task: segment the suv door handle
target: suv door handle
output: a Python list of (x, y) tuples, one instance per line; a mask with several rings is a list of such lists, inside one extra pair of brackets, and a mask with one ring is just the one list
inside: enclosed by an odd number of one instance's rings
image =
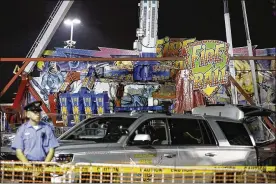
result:
[(176, 154), (164, 154), (164, 157), (169, 158), (177, 157), (176, 156)]
[(213, 157), (217, 154), (212, 153), (206, 153), (205, 156)]

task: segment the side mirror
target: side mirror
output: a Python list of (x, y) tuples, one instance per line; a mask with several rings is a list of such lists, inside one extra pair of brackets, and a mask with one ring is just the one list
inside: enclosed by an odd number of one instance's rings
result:
[(137, 134), (134, 138), (134, 140), (132, 141), (137, 142), (141, 142), (147, 144), (151, 141), (151, 138), (149, 134)]

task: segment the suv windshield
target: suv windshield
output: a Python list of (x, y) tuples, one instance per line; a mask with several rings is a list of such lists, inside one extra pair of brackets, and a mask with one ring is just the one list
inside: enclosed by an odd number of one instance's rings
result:
[(69, 134), (65, 136), (62, 140), (79, 140), (92, 141), (96, 143), (114, 143), (118, 142), (118, 141), (123, 134), (125, 134), (130, 125), (136, 120), (136, 118), (110, 117), (106, 118), (92, 119), (91, 120), (86, 122), (82, 125), (72, 130)]

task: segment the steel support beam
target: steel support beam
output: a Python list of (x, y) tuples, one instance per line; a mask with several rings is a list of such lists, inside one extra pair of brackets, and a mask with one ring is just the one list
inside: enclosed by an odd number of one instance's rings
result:
[[(183, 61), (186, 59), (183, 57), (170, 57), (150, 58), (134, 58), (130, 57), (132, 58), (0, 58), (0, 62), (11, 62), (30, 61), (42, 61), (46, 62), (53, 61), (59, 62), (78, 61), (93, 61), (97, 62), (104, 61), (111, 61), (109, 62), (116, 61)], [(231, 59), (229, 60), (275, 60), (275, 56), (233, 56), (229, 58)]]
[[(12, 78), (4, 88), (1, 92), (0, 95), (0, 99), (4, 94), (10, 87), (12, 85), (19, 75), (21, 75), (21, 74), (24, 70), (26, 66), (31, 62), (29, 61), (25, 61), (27, 62), (24, 62), (20, 69), (18, 71)], [(23, 61), (25, 60), (20, 60)]]
[[(38, 36), (37, 39), (34, 44), (27, 56), (29, 58), (36, 57), (40, 57), (41, 55), (44, 51), (58, 28), (72, 5), (74, 1), (75, 0), (62, 0), (61, 2), (60, 0), (50, 16), (45, 25)], [(24, 70), (25, 73), (30, 73), (37, 62), (33, 60), (29, 60), (30, 62)]]

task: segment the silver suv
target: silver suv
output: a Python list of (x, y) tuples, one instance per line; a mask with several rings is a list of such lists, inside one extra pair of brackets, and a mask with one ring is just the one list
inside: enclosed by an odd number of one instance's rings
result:
[(55, 161), (60, 162), (66, 162), (113, 163), (163, 165), (173, 166), (198, 165), (258, 165), (258, 156), (254, 139), (246, 125), (243, 122), (246, 113), (235, 106), (227, 105), (226, 106), (206, 107), (195, 108), (192, 114), (183, 114), (179, 115), (173, 114), (139, 113), (135, 114), (123, 113), (109, 114), (87, 119), (75, 126), (59, 137), (61, 146), (56, 149)]
[[(274, 160), (273, 139), (275, 142), (275, 137), (269, 135), (270, 143), (262, 134), (265, 130), (260, 128), (258, 121), (260, 116), (269, 116), (272, 112), (268, 110), (256, 107), (248, 106), (238, 106), (226, 105), (224, 106), (214, 106), (198, 107), (194, 109), (191, 114), (178, 114), (136, 113), (123, 113), (107, 114), (87, 119), (76, 125), (62, 135), (58, 139), (61, 146), (56, 149), (54, 161), (63, 163), (67, 162), (111, 163), (165, 165), (172, 166), (199, 165), (260, 165), (270, 163)], [(1, 155), (3, 160), (15, 160), (15, 154), (9, 147), (5, 146), (1, 148)]]

